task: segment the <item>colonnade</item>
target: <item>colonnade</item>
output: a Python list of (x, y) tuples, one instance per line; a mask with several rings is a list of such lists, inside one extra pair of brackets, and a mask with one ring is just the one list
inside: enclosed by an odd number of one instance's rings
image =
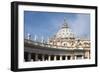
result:
[(83, 59), (85, 57), (82, 55), (75, 55), (77, 56), (73, 55), (75, 56), (71, 55), (53, 55), (43, 54), (31, 53), (25, 52), (24, 55), (24, 59), (26, 62), (33, 61), (50, 61), (63, 60), (72, 60), (79, 59)]

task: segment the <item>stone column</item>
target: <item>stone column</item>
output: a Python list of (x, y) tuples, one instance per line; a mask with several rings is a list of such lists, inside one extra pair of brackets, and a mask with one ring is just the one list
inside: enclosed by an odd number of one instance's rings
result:
[(28, 53), (28, 61), (31, 61), (31, 53)]
[(54, 61), (56, 61), (56, 56), (54, 54)]
[(72, 57), (71, 55), (70, 60), (73, 60), (73, 56)]
[(91, 54), (89, 50), (89, 59), (91, 59)]
[(90, 58), (90, 54), (89, 51), (86, 51), (85, 54), (85, 58), (88, 59)]
[(48, 61), (52, 60), (51, 59), (51, 56), (49, 54), (48, 56)]
[(84, 55), (82, 55), (82, 59), (84, 59)]
[(42, 61), (44, 61), (44, 55), (42, 53)]
[(65, 56), (65, 60), (67, 60), (67, 56)]
[(30, 40), (31, 38), (31, 36), (28, 32), (28, 36), (27, 39)]
[(35, 60), (38, 61), (38, 54), (35, 54)]
[(31, 59), (31, 62), (33, 62), (33, 59)]
[(75, 61), (77, 58), (77, 56), (74, 56)]
[(62, 56), (60, 54), (60, 60), (62, 60)]

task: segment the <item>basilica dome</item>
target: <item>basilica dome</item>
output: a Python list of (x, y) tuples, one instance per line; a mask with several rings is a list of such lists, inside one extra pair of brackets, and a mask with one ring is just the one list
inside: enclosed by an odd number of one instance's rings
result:
[(72, 32), (67, 23), (65, 19), (64, 22), (56, 34), (56, 38), (73, 38), (74, 36), (73, 32)]

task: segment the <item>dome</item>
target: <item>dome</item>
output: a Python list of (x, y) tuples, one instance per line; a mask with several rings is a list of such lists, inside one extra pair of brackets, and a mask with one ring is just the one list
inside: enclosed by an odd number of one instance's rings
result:
[(61, 27), (59, 31), (58, 29), (58, 32), (56, 34), (56, 38), (69, 38), (72, 37), (70, 38), (74, 37), (74, 35), (71, 30), (68, 26), (67, 22), (66, 22), (64, 18), (64, 22)]

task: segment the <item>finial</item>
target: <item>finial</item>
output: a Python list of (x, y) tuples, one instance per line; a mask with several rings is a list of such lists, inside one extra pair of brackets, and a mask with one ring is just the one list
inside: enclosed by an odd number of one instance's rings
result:
[(44, 37), (42, 35), (41, 39), (41, 43), (44, 43)]
[(30, 40), (31, 38), (31, 36), (28, 32), (27, 37), (28, 35), (27, 39)]
[(34, 41), (38, 40), (37, 39), (37, 35), (34, 36)]

